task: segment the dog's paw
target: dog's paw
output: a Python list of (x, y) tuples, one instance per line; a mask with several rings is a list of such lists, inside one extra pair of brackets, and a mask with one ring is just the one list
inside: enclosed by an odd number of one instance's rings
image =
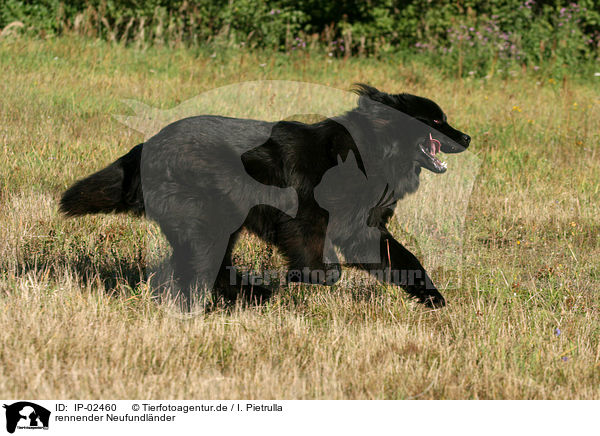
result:
[(423, 304), (427, 307), (432, 308), (441, 308), (445, 306), (446, 302), (444, 298), (441, 294), (437, 293), (435, 294), (431, 294), (422, 296), (418, 298), (418, 301)]

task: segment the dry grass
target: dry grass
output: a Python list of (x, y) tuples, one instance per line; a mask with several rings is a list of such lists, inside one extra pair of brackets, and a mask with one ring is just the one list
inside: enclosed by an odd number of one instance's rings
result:
[[(0, 145), (0, 365), (0, 389), (6, 397), (49, 398), (476, 398), (561, 398), (600, 399), (599, 245), (600, 183), (600, 99), (598, 83), (520, 74), (508, 80), (447, 80), (419, 66), (372, 60), (336, 60), (255, 53), (220, 54), (216, 57), (184, 50), (150, 49), (142, 51), (98, 43), (64, 39), (46, 41), (0, 40)], [(445, 310), (429, 311), (405, 299), (397, 289), (363, 281), (352, 271), (335, 287), (283, 286), (271, 303), (254, 307), (220, 307), (210, 313), (185, 320), (152, 303), (142, 270), (147, 264), (147, 236), (159, 234), (151, 223), (126, 217), (92, 217), (67, 221), (57, 214), (56, 200), (67, 184), (115, 159), (143, 138), (111, 117), (128, 111), (120, 99), (133, 98), (166, 110), (211, 88), (245, 80), (261, 79), (303, 80), (345, 89), (354, 81), (367, 81), (387, 91), (401, 90), (434, 97), (457, 126), (474, 136), (472, 148), (482, 163), (467, 210), (460, 259), (463, 265), (461, 287), (445, 291), (450, 304)], [(280, 259), (248, 236), (236, 251), (242, 265), (279, 267)], [(420, 244), (427, 266), (443, 264), (426, 244)], [(415, 245), (409, 234), (420, 228), (397, 228), (399, 238)], [(446, 279), (440, 269), (434, 269), (434, 282)], [(444, 185), (444, 175), (428, 182)]]

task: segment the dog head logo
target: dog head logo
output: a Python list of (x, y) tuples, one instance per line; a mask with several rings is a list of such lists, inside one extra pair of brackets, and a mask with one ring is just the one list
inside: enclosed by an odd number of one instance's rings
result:
[(6, 428), (9, 433), (14, 433), (16, 429), (48, 429), (50, 416), (51, 412), (45, 408), (34, 403), (22, 401), (24, 402), (17, 402), (10, 405), (2, 405), (6, 410)]

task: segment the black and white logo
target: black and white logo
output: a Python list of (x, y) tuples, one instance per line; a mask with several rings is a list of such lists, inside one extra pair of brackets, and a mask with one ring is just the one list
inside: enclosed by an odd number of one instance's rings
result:
[(6, 429), (10, 434), (14, 433), (16, 429), (48, 429), (50, 416), (51, 412), (43, 407), (31, 402), (22, 401), (7, 405), (2, 405), (6, 410)]

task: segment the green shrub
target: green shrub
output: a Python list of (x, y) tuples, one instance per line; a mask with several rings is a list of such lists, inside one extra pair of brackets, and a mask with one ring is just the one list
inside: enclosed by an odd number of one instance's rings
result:
[(25, 23), (25, 31), (40, 35), (70, 32), (125, 43), (186, 45), (264, 48), (288, 51), (311, 49), (326, 50), (330, 56), (375, 55), (398, 51), (408, 53), (419, 52), (438, 66), (461, 75), (475, 74), (480, 75), (525, 65), (535, 68), (541, 64), (572, 68), (583, 62), (593, 63), (598, 61), (600, 42), (600, 10), (596, 0), (579, 0), (576, 4), (557, 1), (514, 0), (482, 1), (466, 0), (459, 2), (444, 0), (342, 0), (334, 2), (280, 0), (276, 1), (228, 0), (205, 1), (183, 0), (150, 0), (142, 2), (130, 0), (6, 0), (0, 7), (0, 28), (16, 20)]

